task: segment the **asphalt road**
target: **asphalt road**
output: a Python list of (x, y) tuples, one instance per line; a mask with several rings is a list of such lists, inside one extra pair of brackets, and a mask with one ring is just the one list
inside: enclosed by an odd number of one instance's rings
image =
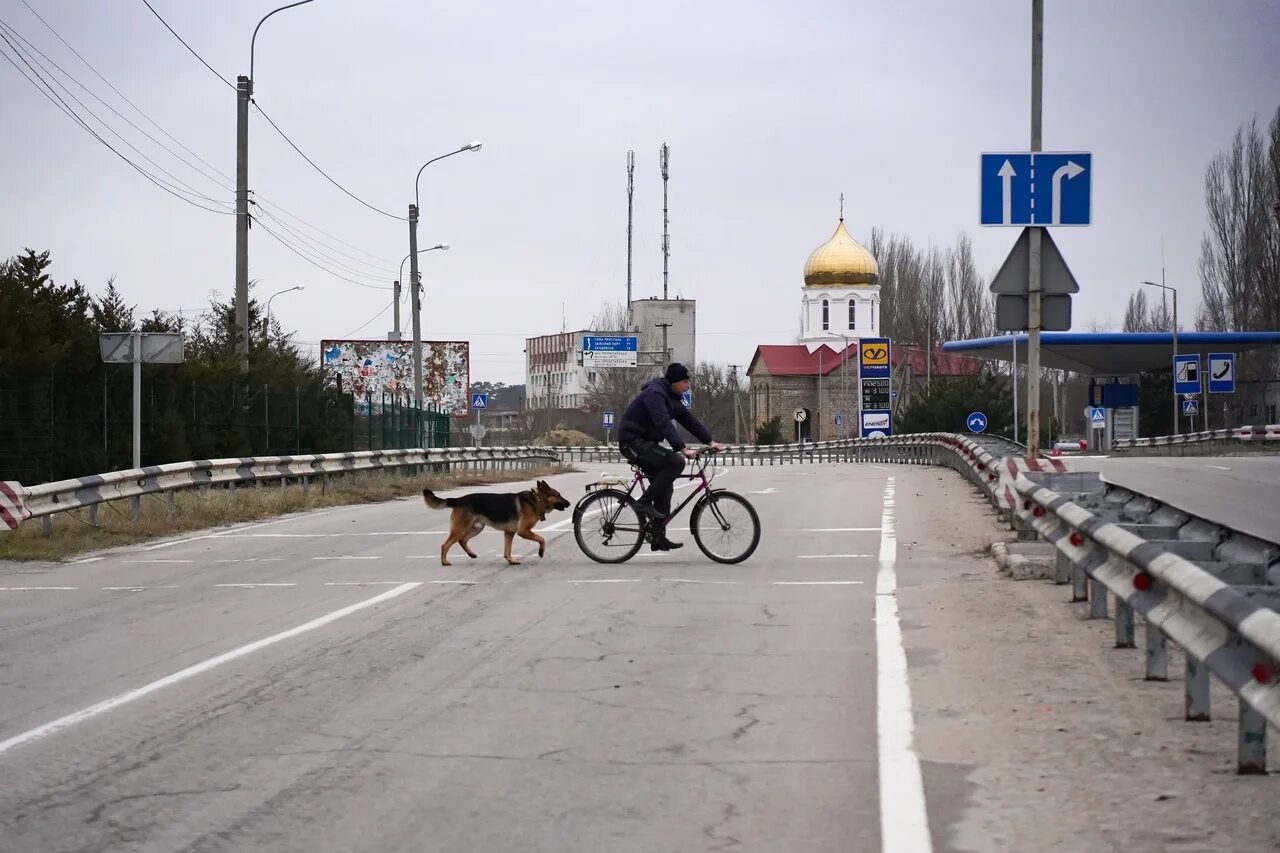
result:
[[(451, 569), (438, 564), (446, 517), (412, 501), (332, 509), (56, 566), (0, 568), (0, 846), (5, 851), (398, 851), (911, 850), (919, 782), (910, 740), (905, 657), (895, 674), (897, 615), (879, 556), (924, 535), (910, 517), (884, 526), (887, 481), (897, 479), (900, 502), (916, 500), (934, 475), (921, 469), (867, 465), (729, 469), (720, 484), (745, 493), (760, 511), (766, 533), (755, 556), (740, 567), (713, 565), (673, 523), (672, 536), (687, 543), (678, 554), (642, 554), (623, 566), (597, 566), (577, 551), (565, 512), (548, 520), (549, 555), (510, 569), (500, 560), (501, 534), (482, 533), (475, 562), (455, 551)], [(927, 771), (925, 783), (936, 850), (961, 807), (956, 777)], [(904, 586), (948, 568), (942, 551), (901, 571)], [(554, 480), (574, 501), (592, 476), (574, 473)]]
[(1278, 456), (1236, 456), (1238, 457), (1114, 458), (1105, 460), (1100, 467), (1105, 481), (1154, 498), (1194, 515), (1272, 543), (1280, 544), (1280, 460)]

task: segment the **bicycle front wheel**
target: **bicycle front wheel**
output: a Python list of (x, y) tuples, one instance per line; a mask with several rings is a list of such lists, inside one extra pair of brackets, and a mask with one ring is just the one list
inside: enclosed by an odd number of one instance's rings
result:
[(754, 507), (744, 498), (736, 493), (725, 491), (716, 491), (708, 494), (695, 505), (690, 518), (690, 526), (694, 539), (704, 554), (714, 561), (727, 564), (735, 564), (746, 560), (754, 551), (758, 545), (760, 537), (760, 522)]
[(635, 555), (644, 543), (644, 523), (639, 513), (635, 500), (626, 493), (615, 489), (605, 489), (593, 493), (580, 504), (574, 515), (574, 531), (576, 540), (582, 552), (597, 563), (622, 563)]

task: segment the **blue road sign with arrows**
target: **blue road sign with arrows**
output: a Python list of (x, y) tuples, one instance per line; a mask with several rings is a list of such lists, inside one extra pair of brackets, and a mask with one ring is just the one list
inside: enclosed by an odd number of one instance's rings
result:
[(1202, 390), (1200, 374), (1200, 356), (1197, 354), (1175, 355), (1173, 359), (1174, 381), (1174, 394), (1199, 394)]
[(1235, 389), (1234, 368), (1234, 353), (1209, 353), (1208, 358), (1209, 373), (1208, 378), (1208, 392), (1213, 394), (1224, 393), (1234, 393)]
[(981, 433), (987, 428), (988, 424), (987, 416), (981, 412), (973, 412), (968, 417), (966, 422), (969, 430), (974, 433)]
[(487, 409), (489, 395), (486, 393), (473, 393), (471, 399), (471, 407), (475, 409)]
[(1091, 220), (1091, 185), (1092, 171), (1091, 152), (1018, 152), (1014, 153), (985, 153), (981, 155), (981, 224), (985, 226), (1087, 226)]

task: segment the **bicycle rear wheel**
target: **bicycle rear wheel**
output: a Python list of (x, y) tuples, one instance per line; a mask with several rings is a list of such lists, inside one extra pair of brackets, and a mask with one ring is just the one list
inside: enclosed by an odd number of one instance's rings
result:
[(635, 500), (626, 493), (615, 489), (605, 489), (593, 493), (580, 504), (574, 514), (574, 534), (580, 549), (594, 561), (602, 563), (622, 563), (635, 555), (644, 543), (644, 522), (639, 513)]
[(758, 546), (761, 530), (758, 516), (753, 506), (744, 498), (736, 493), (725, 491), (714, 491), (705, 496), (695, 505), (690, 518), (690, 529), (699, 547), (706, 556), (718, 563), (735, 564), (746, 560)]

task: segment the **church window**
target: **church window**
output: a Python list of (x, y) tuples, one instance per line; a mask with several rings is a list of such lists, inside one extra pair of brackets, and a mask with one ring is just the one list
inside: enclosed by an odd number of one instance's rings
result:
[(823, 299), (821, 304), (822, 308), (822, 328), (824, 331), (829, 330), (829, 302), (827, 299)]
[(856, 302), (853, 298), (848, 301), (848, 329), (852, 330), (856, 329)]

